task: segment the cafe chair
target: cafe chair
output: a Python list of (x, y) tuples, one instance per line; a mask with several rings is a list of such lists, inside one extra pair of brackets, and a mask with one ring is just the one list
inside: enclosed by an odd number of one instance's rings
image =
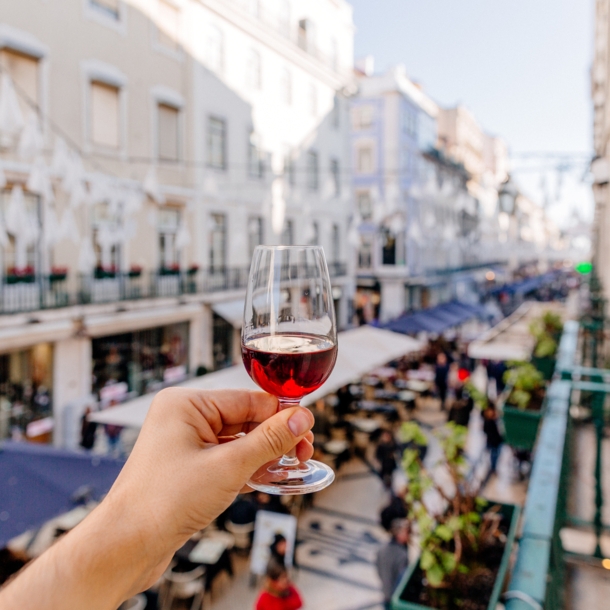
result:
[(248, 551), (251, 546), (252, 534), (254, 530), (254, 522), (243, 524), (236, 524), (228, 520), (225, 524), (226, 530), (233, 535), (235, 540), (234, 547), (237, 551)]
[(178, 599), (183, 600), (192, 598), (191, 610), (203, 610), (204, 605), (205, 583), (205, 567), (199, 566), (188, 572), (177, 572), (170, 568), (164, 575), (164, 581), (162, 587), (161, 606), (161, 610), (171, 610), (174, 600)]

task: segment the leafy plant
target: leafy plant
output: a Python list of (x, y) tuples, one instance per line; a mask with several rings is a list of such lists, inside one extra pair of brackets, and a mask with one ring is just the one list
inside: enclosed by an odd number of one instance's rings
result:
[(530, 334), (536, 339), (536, 345), (534, 351), (534, 356), (540, 358), (553, 357), (557, 351), (558, 345), (557, 340), (563, 329), (563, 323), (560, 315), (548, 309), (541, 317), (534, 320), (529, 327)]
[(544, 388), (544, 377), (536, 368), (533, 364), (526, 362), (516, 362), (504, 373), (504, 381), (508, 384), (512, 384), (512, 389), (507, 402), (514, 405), (523, 410), (529, 406), (533, 394)]
[(486, 393), (481, 391), (476, 387), (472, 381), (468, 380), (464, 385), (464, 388), (468, 393), (473, 400), (476, 407), (483, 411), (488, 405), (488, 398)]
[[(435, 467), (443, 466), (449, 475), (450, 485), (440, 485), (435, 477), (423, 464), (418, 450), (406, 449), (403, 455), (402, 465), (409, 481), (405, 499), (409, 508), (409, 518), (417, 524), (421, 546), (420, 567), (424, 572), (429, 585), (434, 588), (450, 588), (454, 579), (468, 572), (468, 566), (463, 562), (464, 556), (470, 556), (492, 539), (501, 535), (498, 529), (499, 522), (495, 515), (497, 508), (486, 510), (488, 502), (479, 496), (480, 484), (467, 481), (468, 464), (464, 454), (468, 429), (451, 422), (434, 432), (440, 445), (442, 457)], [(416, 422), (407, 422), (402, 425), (401, 434), (403, 442), (412, 442), (417, 445), (427, 445), (428, 439)], [(430, 509), (430, 494), (435, 494), (443, 500), (444, 509), (439, 513)]]

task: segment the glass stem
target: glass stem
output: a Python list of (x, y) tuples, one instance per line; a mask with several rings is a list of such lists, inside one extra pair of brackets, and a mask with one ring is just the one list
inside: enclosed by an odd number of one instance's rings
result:
[[(294, 467), (299, 466), (300, 462), (296, 455), (296, 446), (281, 457), (279, 463), (281, 466), (290, 467)], [(300, 400), (288, 400), (279, 398), (279, 410), (292, 407), (299, 406)]]

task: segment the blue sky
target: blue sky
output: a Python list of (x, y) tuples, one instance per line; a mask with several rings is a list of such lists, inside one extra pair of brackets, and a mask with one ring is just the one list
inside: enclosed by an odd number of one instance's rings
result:
[[(593, 0), (349, 0), (353, 7), (356, 30), (356, 57), (373, 54), (377, 72), (397, 63), (404, 63), (411, 78), (422, 83), (427, 93), (442, 105), (464, 104), (473, 111), (486, 131), (505, 137), (512, 153), (537, 152), (591, 152), (591, 104), (589, 96), (589, 71), (593, 46)], [(547, 190), (552, 202), (549, 212), (562, 224), (573, 206), (591, 208), (589, 188), (580, 184), (582, 170), (565, 176), (558, 194), (556, 173), (550, 170), (546, 176)], [(540, 173), (519, 171), (524, 162), (514, 160), (515, 175), (528, 193), (537, 201), (543, 201)]]

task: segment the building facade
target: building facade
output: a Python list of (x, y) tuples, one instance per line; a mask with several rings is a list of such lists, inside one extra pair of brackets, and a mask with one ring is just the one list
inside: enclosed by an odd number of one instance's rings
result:
[[(400, 65), (378, 76), (365, 66), (358, 74), (358, 92), (351, 104), (353, 184), (359, 245), (357, 307), (361, 322), (376, 319), (386, 321), (406, 310), (424, 308), (455, 298), (466, 298), (465, 269), (488, 262), (480, 252), (482, 210), (479, 192), (470, 184), (485, 172), (476, 163), (483, 164), (483, 137), (476, 143), (474, 158), (465, 159), (456, 154), (447, 137), (441, 137), (440, 128), (451, 123), (447, 116), (406, 74), (404, 67)], [(453, 138), (461, 142), (461, 132)]]
[(239, 330), (250, 257), (256, 244), (323, 244), (329, 263), (339, 324), (348, 324), (354, 287), (348, 264), (348, 223), (351, 212), (350, 165), (346, 93), (352, 77), (353, 29), (351, 8), (345, 1), (327, 0), (312, 5), (296, 0), (237, 1), (188, 0), (63, 0), (57, 4), (28, 1), (8, 5), (0, 17), (0, 212), (0, 436), (43, 438), (52, 431), (57, 444), (72, 444), (83, 404), (92, 401), (108, 404), (174, 383), (198, 371), (223, 367), (239, 359)]

